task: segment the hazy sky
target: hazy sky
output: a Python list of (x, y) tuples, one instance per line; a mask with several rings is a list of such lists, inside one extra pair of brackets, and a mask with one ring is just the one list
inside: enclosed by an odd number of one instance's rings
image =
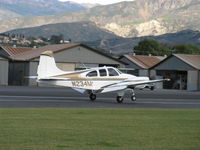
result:
[(72, 1), (80, 3), (96, 3), (104, 5), (109, 4), (115, 3), (123, 1), (134, 1), (132, 0), (58, 0), (61, 1)]

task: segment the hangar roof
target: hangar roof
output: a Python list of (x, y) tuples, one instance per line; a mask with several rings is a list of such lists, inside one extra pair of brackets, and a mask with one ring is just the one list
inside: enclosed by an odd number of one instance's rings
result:
[(200, 70), (200, 55), (193, 55), (179, 54), (175, 54), (174, 56), (178, 57), (180, 59), (191, 66), (199, 70)]
[(24, 53), (24, 52), (32, 50), (32, 48), (28, 47), (17, 47), (5, 46), (1, 46), (1, 47), (5, 52), (6, 50), (6, 53), (10, 56), (16, 55), (17, 54)]
[(175, 57), (179, 59), (192, 67), (198, 70), (200, 70), (200, 55), (196, 55), (182, 54), (174, 54), (172, 55), (166, 59), (165, 59), (157, 64), (151, 67), (152, 70), (153, 68), (158, 66), (162, 63), (163, 63), (172, 57)]
[(124, 64), (124, 63), (117, 59), (110, 56), (95, 49), (86, 45), (82, 44), (77, 43), (79, 44), (63, 44), (47, 45), (42, 47), (36, 48), (32, 48), (32, 50), (23, 52), (24, 53), (19, 53), (15, 55), (11, 56), (10, 55), (10, 59), (15, 60), (24, 61), (28, 61), (39, 57), (41, 53), (44, 53), (42, 52), (49, 50), (47, 51), (52, 51), (53, 53), (69, 49), (79, 46), (81, 46), (96, 52), (97, 53), (104, 56), (114, 60), (123, 64)]
[(57, 44), (53, 45), (48, 45), (41, 47), (30, 50), (32, 51), (27, 51), (23, 53), (20, 53), (11, 57), (11, 59), (16, 60), (20, 60), (25, 61), (33, 59), (39, 57), (41, 53), (48, 50), (49, 51), (56, 52), (68, 49), (69, 48), (75, 47), (79, 45), (77, 44)]
[(144, 69), (148, 69), (157, 64), (165, 58), (166, 57), (156, 56), (143, 56), (139, 55), (135, 56), (129, 55), (124, 55), (124, 57), (125, 57), (130, 60), (130, 61), (134, 63), (140, 67)]

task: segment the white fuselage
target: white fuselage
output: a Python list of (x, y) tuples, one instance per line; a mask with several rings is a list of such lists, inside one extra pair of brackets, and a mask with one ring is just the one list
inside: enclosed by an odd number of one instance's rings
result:
[(73, 88), (75, 90), (82, 93), (86, 93), (90, 95), (90, 100), (94, 101), (96, 98), (96, 93), (117, 92), (118, 95), (116, 99), (118, 103), (122, 103), (123, 101), (123, 97), (127, 89), (132, 91), (131, 101), (135, 101), (136, 99), (134, 92), (134, 89), (137, 88), (141, 89), (146, 87), (149, 83), (150, 84), (158, 82), (169, 81), (169, 79), (165, 79), (151, 80), (150, 81), (148, 77), (137, 77), (133, 75), (123, 73), (116, 68), (112, 67), (100, 67), (82, 70), (80, 71), (76, 71), (66, 72), (62, 70), (59, 69), (56, 65), (55, 59), (54, 59), (52, 51), (45, 51), (40, 55), (40, 59), (37, 71), (38, 76), (37, 77), (37, 81), (41, 84), (46, 84), (56, 86), (61, 86)]
[[(89, 69), (81, 71), (57, 75), (56, 77), (60, 77), (60, 79), (52, 80), (38, 80), (38, 82), (45, 84), (60, 86), (75, 88), (78, 88), (88, 90), (96, 91), (101, 90), (100, 92), (103, 93), (118, 90), (123, 89), (123, 85), (124, 85), (124, 87), (127, 82), (137, 82), (146, 81), (150, 79), (147, 77), (137, 77), (133, 75), (122, 73), (118, 70), (116, 68), (110, 67), (101, 67), (99, 68)], [(147, 85), (142, 85), (135, 87), (138, 88), (143, 88)], [(121, 86), (115, 86), (116, 83)], [(96, 73), (94, 74), (96, 75), (92, 75), (92, 72)], [(114, 73), (109, 73), (112, 71)], [(91, 72), (91, 76), (89, 76), (90, 74)], [(104, 88), (103, 89), (103, 90), (100, 89)]]

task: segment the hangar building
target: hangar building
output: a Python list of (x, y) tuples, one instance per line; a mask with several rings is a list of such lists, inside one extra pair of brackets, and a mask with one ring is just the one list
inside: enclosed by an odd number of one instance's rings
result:
[(134, 55), (122, 55), (124, 56), (120, 57), (120, 60), (126, 63), (126, 68), (133, 68), (133, 70), (131, 70), (127, 73), (135, 74), (133, 75), (140, 76), (150, 76), (149, 68), (150, 68), (155, 65), (162, 61), (162, 60), (166, 58), (167, 57), (157, 56), (150, 56)]
[[(17, 47), (14, 45), (13, 47), (9, 46), (0, 46), (0, 58), (4, 58), (0, 60), (0, 85), (8, 85), (9, 83), (9, 77), (12, 75), (9, 73), (11, 69), (14, 69), (9, 65), (11, 61), (11, 59), (10, 58), (18, 54), (28, 51), (32, 50), (32, 48), (26, 47)], [(13, 74), (16, 76), (18, 76), (18, 74)]]
[(153, 56), (129, 55), (125, 55), (120, 58), (120, 60), (126, 63), (126, 67), (129, 68), (134, 68), (129, 73), (140, 76), (148, 76), (152, 79), (170, 78), (171, 80), (170, 82), (156, 83), (156, 88), (172, 89), (185, 90), (200, 90), (200, 55), (192, 55), (178, 54), (174, 54), (174, 55), (167, 57)]
[(0, 85), (7, 85), (8, 83), (8, 72), (9, 62), (7, 58), (2, 56), (0, 56)]
[(157, 76), (161, 76), (165, 78), (169, 78), (172, 80), (169, 82), (163, 83), (163, 88), (166, 89), (170, 89), (189, 90), (200, 90), (200, 55), (191, 55), (179, 54), (175, 54), (171, 56), (162, 61), (149, 69), (153, 71), (151, 71), (151, 75)]
[(29, 76), (37, 76), (37, 68), (39, 61), (39, 57), (41, 53), (48, 50), (49, 51), (53, 51), (55, 59), (59, 68), (66, 71), (82, 69), (86, 67), (92, 67), (105, 66), (124, 67), (124, 63), (115, 58), (112, 57), (84, 44), (58, 44), (56, 45), (49, 45), (38, 48), (33, 48), (30, 50), (20, 50), (24, 52), (22, 52), (7, 56), (9, 59), (9, 71), (8, 84), (11, 85), (37, 85), (35, 79), (29, 79), (24, 77)]

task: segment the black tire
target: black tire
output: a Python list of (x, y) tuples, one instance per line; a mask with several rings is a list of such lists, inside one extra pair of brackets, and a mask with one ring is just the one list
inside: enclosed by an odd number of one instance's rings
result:
[(89, 96), (91, 101), (95, 101), (96, 99), (96, 95), (92, 93), (91, 92), (90, 96)]
[(134, 101), (136, 101), (136, 97), (135, 96), (131, 96), (131, 100)]
[(123, 98), (122, 96), (117, 96), (116, 100), (117, 100), (118, 103), (122, 103), (124, 99)]
[(150, 89), (151, 90), (153, 91), (154, 90), (154, 86), (151, 86)]

